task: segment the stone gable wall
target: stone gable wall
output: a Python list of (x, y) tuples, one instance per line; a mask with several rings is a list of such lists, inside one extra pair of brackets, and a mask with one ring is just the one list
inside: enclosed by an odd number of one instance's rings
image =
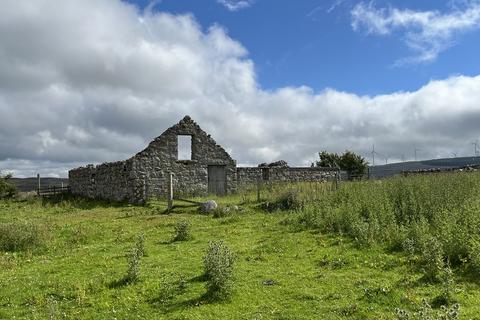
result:
[[(233, 193), (236, 189), (236, 163), (224, 149), (220, 146), (195, 123), (189, 118), (185, 118), (176, 125), (168, 129), (160, 136), (150, 143), (148, 147), (133, 157), (133, 171), (135, 175), (135, 185), (137, 190), (142, 189), (146, 197), (167, 196), (169, 176), (173, 172), (174, 194), (178, 196), (185, 195), (206, 195), (208, 191), (208, 165), (224, 165), (226, 170), (226, 193)], [(190, 135), (192, 139), (192, 155), (191, 160), (177, 160), (178, 148), (178, 135)]]
[[(147, 148), (128, 160), (111, 163), (106, 163), (96, 166), (91, 165), (71, 170), (69, 176), (72, 193), (91, 198), (99, 198), (117, 201), (125, 200), (132, 203), (143, 203), (146, 199), (154, 197), (167, 197), (170, 172), (173, 173), (174, 192), (176, 196), (189, 195), (189, 196), (204, 195), (208, 194), (208, 165), (220, 165), (225, 166), (226, 178), (226, 190), (227, 194), (235, 192), (237, 184), (236, 177), (236, 163), (224, 149), (220, 146), (195, 123), (191, 118), (187, 116), (150, 143)], [(178, 135), (189, 135), (193, 138), (191, 148), (192, 154), (191, 160), (178, 160)]]

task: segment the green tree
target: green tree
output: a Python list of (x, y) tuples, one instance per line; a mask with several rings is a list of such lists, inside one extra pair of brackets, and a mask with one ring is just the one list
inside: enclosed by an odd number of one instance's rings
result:
[(11, 177), (11, 174), (3, 175), (2, 175), (0, 171), (0, 199), (6, 198), (10, 198), (14, 197), (17, 193), (17, 191), (16, 186), (11, 183), (8, 181)]
[(319, 152), (319, 156), (320, 160), (316, 162), (316, 166), (319, 167), (339, 168), (340, 167), (341, 157), (336, 153), (330, 153), (326, 151)]
[(338, 153), (331, 153), (324, 151), (320, 152), (319, 155), (320, 160), (316, 161), (315, 165), (313, 166), (322, 167), (338, 168), (341, 170), (346, 171), (350, 179), (351, 178), (356, 176), (360, 176), (366, 173), (368, 168), (368, 164), (365, 159), (361, 156), (351, 151), (347, 150), (341, 155), (336, 154)]

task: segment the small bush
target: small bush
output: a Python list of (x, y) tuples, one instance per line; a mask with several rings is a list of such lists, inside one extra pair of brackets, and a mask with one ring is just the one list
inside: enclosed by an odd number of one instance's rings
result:
[(217, 207), (216, 209), (212, 210), (212, 214), (213, 218), (224, 218), (229, 216), (232, 215), (233, 211), (234, 210), (230, 207), (221, 207), (223, 208)]
[(477, 237), (475, 237), (470, 240), (469, 245), (469, 256), (468, 256), (470, 263), (471, 268), (475, 273), (478, 276), (480, 276), (480, 239)]
[(204, 259), (205, 276), (207, 277), (207, 287), (208, 293), (218, 298), (224, 298), (230, 294), (234, 279), (234, 264), (236, 259), (230, 248), (221, 241), (210, 242), (205, 254)]
[(4, 223), (0, 224), (0, 250), (13, 252), (33, 250), (42, 244), (42, 239), (38, 228), (36, 225), (28, 223), (19, 223)]
[(9, 182), (8, 180), (10, 179), (11, 175), (2, 176), (0, 172), (0, 199), (5, 199), (12, 198), (17, 195), (18, 191), (15, 185)]
[(187, 281), (183, 275), (167, 274), (163, 274), (160, 281), (158, 288), (158, 297), (154, 300), (162, 304), (166, 304), (173, 299), (178, 295), (184, 293), (187, 287)]
[(140, 259), (145, 255), (144, 246), (145, 236), (142, 234), (137, 237), (137, 241), (135, 245), (131, 251), (127, 255), (128, 269), (125, 277), (124, 278), (124, 283), (132, 283), (138, 281), (140, 273)]
[(183, 241), (188, 240), (191, 236), (190, 232), (191, 228), (191, 224), (190, 221), (186, 220), (178, 220), (176, 224), (174, 228), (175, 228), (175, 234), (173, 238), (173, 241)]
[(441, 282), (442, 288), (441, 294), (435, 298), (434, 303), (435, 306), (447, 306), (452, 304), (456, 302), (454, 295), (455, 284), (453, 276), (453, 272), (451, 268), (447, 265), (442, 271), (439, 276)]
[(303, 201), (301, 201), (299, 192), (295, 190), (288, 190), (283, 192), (275, 198), (272, 202), (268, 202), (263, 205), (263, 209), (268, 211), (281, 210), (295, 210), (302, 209), (304, 205)]
[(434, 281), (438, 281), (442, 279), (440, 277), (446, 266), (443, 258), (443, 251), (442, 246), (439, 240), (434, 237), (432, 237), (426, 242), (422, 256), (423, 261), (424, 265), (424, 272), (426, 280)]

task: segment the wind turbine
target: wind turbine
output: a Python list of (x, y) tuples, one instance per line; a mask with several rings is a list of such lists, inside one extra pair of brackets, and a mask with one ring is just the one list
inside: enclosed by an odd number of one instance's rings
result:
[(414, 158), (416, 162), (417, 160), (417, 152), (422, 150), (418, 149), (418, 147), (417, 149), (415, 145), (414, 150)]
[(477, 148), (479, 143), (478, 140), (476, 140), (470, 144), (474, 145), (474, 155), (477, 156), (478, 156), (478, 153)]
[(372, 156), (372, 160), (373, 164), (371, 165), (375, 166), (375, 156), (376, 154), (378, 155), (382, 155), (380, 154), (379, 153), (375, 151), (375, 146), (373, 145), (371, 153)]

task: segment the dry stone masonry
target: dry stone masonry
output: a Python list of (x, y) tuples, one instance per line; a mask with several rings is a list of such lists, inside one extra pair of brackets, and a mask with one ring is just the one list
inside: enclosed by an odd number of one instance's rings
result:
[[(283, 161), (271, 166), (264, 164), (260, 167), (248, 167), (236, 168), (236, 161), (189, 117), (185, 116), (179, 123), (171, 127), (149, 144), (146, 148), (128, 160), (102, 164), (97, 166), (91, 165), (69, 170), (69, 181), (72, 193), (90, 198), (95, 198), (136, 203), (144, 203), (148, 198), (157, 197), (166, 197), (168, 193), (170, 175), (172, 174), (175, 196), (191, 196), (211, 194), (222, 195), (234, 193), (239, 185), (251, 184), (260, 181), (288, 181), (292, 182), (309, 181), (326, 181), (334, 178), (336, 174), (335, 169), (323, 168), (296, 168), (288, 167)], [(179, 136), (191, 136), (191, 158), (187, 160), (178, 159)]]

